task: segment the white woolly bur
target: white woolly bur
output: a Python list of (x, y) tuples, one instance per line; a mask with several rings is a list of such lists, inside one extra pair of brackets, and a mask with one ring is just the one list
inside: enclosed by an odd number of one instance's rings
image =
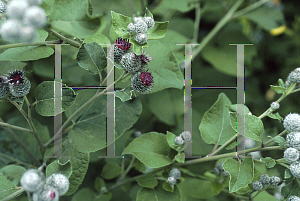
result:
[(286, 138), (286, 142), (288, 142), (289, 146), (294, 148), (298, 150), (299, 152), (300, 148), (300, 132), (292, 132), (288, 134)]
[(43, 1), (44, 0), (27, 0), (27, 2), (31, 5), (42, 5)]
[(42, 188), (44, 186), (45, 178), (44, 173), (36, 169), (28, 169), (22, 176), (20, 182), (24, 189), (28, 192), (35, 192)]
[(140, 44), (142, 45), (148, 42), (146, 41), (148, 40), (147, 35), (143, 33), (140, 33), (135, 36), (135, 41)]
[(300, 198), (297, 196), (291, 196), (286, 200), (289, 201), (300, 201)]
[(0, 32), (2, 39), (9, 42), (14, 42), (18, 40), (20, 40), (20, 35), (21, 25), (19, 21), (18, 20), (10, 19), (8, 20), (7, 20), (1, 25)]
[(176, 178), (172, 177), (168, 177), (168, 180), (167, 180), (170, 185), (173, 186), (176, 184)]
[(136, 22), (135, 25), (135, 32), (138, 33), (146, 33), (147, 29), (147, 25), (144, 21), (140, 20)]
[(7, 9), (6, 13), (9, 18), (18, 19), (22, 19), (23, 16), (29, 5), (28, 4), (26, 0), (12, 0), (14, 1), (9, 1), (7, 5)]
[(290, 165), (290, 170), (291, 174), (297, 178), (300, 178), (300, 162), (298, 161), (295, 162)]
[(34, 193), (32, 199), (33, 197), (33, 201), (57, 201), (59, 200), (59, 196), (60, 196), (57, 189), (51, 186), (47, 185), (46, 185), (42, 188), (44, 189), (38, 190), (40, 191)]
[(180, 145), (184, 144), (184, 141), (181, 136), (177, 136), (175, 139), (175, 143), (176, 145)]
[(147, 25), (147, 28), (150, 29), (154, 28), (155, 22), (153, 18), (149, 17), (144, 17), (144, 20)]
[(69, 181), (67, 177), (65, 175), (61, 174), (53, 174), (47, 178), (46, 181), (46, 185), (52, 186), (52, 187), (56, 188), (59, 194), (59, 195), (63, 195), (68, 191), (69, 187)]
[(290, 113), (292, 114), (288, 114), (285, 118), (283, 122), (283, 125), (285, 129), (289, 132), (300, 131), (300, 115), (296, 113)]
[(299, 158), (299, 151), (296, 149), (291, 147), (289, 148), (284, 151), (284, 158), (285, 158), (287, 162), (291, 163), (298, 160)]
[(24, 17), (24, 19), (23, 19), (26, 25), (36, 27), (34, 28), (39, 28), (44, 26), (45, 25), (47, 20), (45, 11), (41, 8), (38, 6), (32, 6), (25, 12)]
[(169, 172), (169, 176), (172, 177), (176, 178), (174, 179), (179, 179), (181, 176), (181, 171), (179, 169), (175, 168), (174, 168)]
[(23, 42), (32, 42), (36, 37), (36, 29), (32, 27), (28, 26), (24, 27), (22, 27), (21, 30), (21, 38)]
[(0, 0), (0, 14), (4, 13), (5, 11), (6, 13), (6, 4), (2, 1)]

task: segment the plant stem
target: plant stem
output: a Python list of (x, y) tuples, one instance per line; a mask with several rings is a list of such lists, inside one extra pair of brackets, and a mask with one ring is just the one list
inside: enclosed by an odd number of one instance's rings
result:
[(201, 9), (200, 4), (201, 6), (200, 2), (198, 3), (196, 3), (195, 10), (195, 16), (194, 29), (193, 38), (193, 42), (197, 42), (198, 40), (198, 36), (200, 23), (201, 17)]
[(8, 155), (1, 153), (0, 154), (1, 157), (10, 159), (10, 160), (14, 161), (18, 164), (20, 164), (28, 167), (29, 168), (35, 168), (37, 167), (31, 164), (27, 163), (26, 163), (22, 161), (21, 161), (18, 159)]
[[(20, 139), (10, 128), (4, 127), (4, 128), (10, 135), (19, 146), (23, 148), (23, 149), (29, 157), (33, 160), (35, 165), (38, 166), (40, 165), (39, 161), (36, 158), (32, 152), (28, 148)], [(0, 121), (4, 123), (3, 119), (0, 116)]]
[(50, 33), (59, 39), (68, 43), (71, 43), (69, 44), (77, 48), (80, 48), (81, 44), (78, 42), (73, 40), (66, 37), (65, 37), (54, 30), (52, 29), (46, 29), (46, 31)]
[(226, 14), (217, 24), (201, 42), (201, 45), (197, 46), (193, 52), (193, 58), (195, 58), (206, 46), (210, 41), (221, 29), (222, 28), (232, 19), (233, 15), (234, 12), (236, 11), (243, 1), (244, 0), (238, 0), (230, 9)]
[(279, 146), (271, 146), (273, 147), (268, 147), (264, 148), (258, 147), (250, 149), (244, 150), (241, 151), (228, 153), (215, 156), (206, 157), (192, 160), (186, 161), (183, 163), (174, 164), (174, 166), (183, 166), (200, 163), (204, 162), (209, 161), (217, 160), (223, 158), (235, 157), (236, 155), (243, 154), (255, 151), (275, 150), (280, 149), (282, 148)]
[(271, 0), (262, 0), (260, 1), (259, 1), (241, 10), (236, 12), (233, 16), (232, 19), (233, 17), (233, 19), (241, 16), (244, 15), (249, 12), (252, 11), (266, 3), (270, 1)]
[(122, 174), (117, 182), (118, 183), (122, 181), (126, 176), (130, 170), (132, 168), (135, 161), (135, 156), (132, 155), (132, 158), (129, 165), (127, 167), (124, 173)]
[(5, 198), (1, 200), (0, 201), (7, 201), (11, 200), (19, 195), (26, 190), (22, 187), (21, 189), (13, 193)]
[(231, 136), (233, 137), (231, 138), (225, 143), (220, 147), (214, 151), (214, 152), (209, 155), (209, 156), (213, 156), (214, 155), (222, 150), (227, 146), (233, 141), (236, 140), (237, 135), (233, 135), (235, 136)]
[[(265, 143), (264, 144), (265, 147), (267, 145), (274, 141), (274, 138), (271, 139)], [(288, 133), (285, 129), (284, 131), (277, 135), (278, 136), (282, 136)], [(276, 136), (275, 135), (275, 137), (276, 137)]]
[[(32, 133), (36, 140), (37, 140), (41, 155), (42, 157), (44, 154), (44, 150), (45, 150), (42, 143), (40, 138), (39, 135), (38, 135), (34, 125), (31, 118), (29, 118), (29, 117), (25, 112), (16, 102), (12, 101), (11, 102), (21, 113), (27, 121), (30, 127), (33, 131), (33, 133)], [(24, 100), (26, 101), (26, 96), (24, 96)]]
[(61, 41), (59, 40), (56, 40), (52, 41), (44, 41), (40, 42), (24, 43), (20, 43), (10, 44), (4, 45), (0, 45), (0, 49), (5, 49), (18, 47), (31, 46), (36, 46), (45, 45), (51, 43), (61, 43)]
[(234, 193), (230, 193), (227, 189), (223, 188), (225, 189), (222, 189), (222, 191), (229, 194), (234, 197), (246, 200), (248, 200), (248, 197), (240, 195)]
[(0, 121), (0, 125), (4, 127), (7, 127), (21, 131), (32, 133), (33, 133), (33, 130), (32, 130), (25, 128), (17, 126), (12, 125), (7, 123), (1, 122)]
[(112, 87), (124, 77), (127, 77), (123, 75), (126, 73), (124, 72), (119, 78), (119, 79), (106, 88), (100, 92), (95, 94), (95, 95), (79, 108), (66, 120), (62, 126), (50, 140), (43, 145), (45, 148), (49, 146), (50, 144), (51, 143), (56, 140), (56, 139), (62, 131), (71, 121), (71, 120), (81, 112), (88, 106), (105, 93), (108, 89), (108, 88)]

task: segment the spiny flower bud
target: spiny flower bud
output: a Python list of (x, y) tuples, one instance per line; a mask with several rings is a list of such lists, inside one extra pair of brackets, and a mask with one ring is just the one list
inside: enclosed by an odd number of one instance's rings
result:
[(8, 19), (1, 25), (0, 32), (2, 39), (9, 42), (14, 42), (18, 40), (20, 40), (21, 25), (19, 21), (14, 19)]
[(278, 186), (279, 182), (280, 184), (281, 179), (280, 178), (276, 176), (272, 176), (270, 179), (270, 184), (273, 186)]
[(263, 189), (263, 186), (261, 182), (259, 181), (254, 181), (252, 184), (253, 189), (256, 191), (261, 191), (259, 190)]
[(9, 89), (11, 94), (16, 97), (21, 97), (27, 95), (29, 92), (31, 87), (31, 83), (30, 82), (26, 76), (24, 76), (24, 70), (18, 71), (20, 70), (16, 70), (9, 73), (8, 81), (7, 81), (9, 84)]
[(6, 82), (6, 77), (0, 76), (0, 98), (2, 98), (6, 97), (9, 93), (9, 88), (7, 83)]
[(147, 72), (137, 72), (131, 79), (131, 86), (133, 90), (139, 93), (144, 94), (145, 94), (151, 91), (153, 86), (153, 77), (150, 72), (145, 71)]
[(176, 145), (180, 145), (184, 144), (184, 141), (181, 136), (177, 136), (175, 139), (175, 143)]
[(28, 0), (26, 1), (30, 4), (29, 5), (33, 6), (34, 5), (42, 5), (43, 1), (44, 0)]
[(287, 162), (291, 163), (298, 160), (299, 158), (299, 151), (297, 149), (290, 147), (291, 148), (287, 148), (284, 152), (284, 158), (285, 158)]
[(289, 201), (300, 201), (300, 198), (297, 196), (291, 196), (286, 200)]
[(287, 82), (292, 83), (300, 83), (300, 67), (296, 68), (295, 70), (291, 71), (289, 75), (288, 74)]
[(130, 52), (123, 55), (121, 60), (120, 62), (122, 65), (128, 72), (133, 73), (134, 73), (140, 70), (141, 68), (142, 62), (139, 56), (137, 56), (134, 52)]
[(154, 19), (150, 17), (144, 17), (144, 21), (147, 25), (148, 30), (149, 29), (152, 29), (154, 27), (155, 23)]
[(121, 61), (123, 55), (128, 52), (131, 46), (131, 42), (130, 44), (128, 39), (117, 38), (116, 43), (110, 50), (109, 54), (109, 58), (114, 58), (114, 61), (118, 63)]
[(9, 1), (7, 5), (7, 9), (6, 13), (9, 18), (18, 19), (22, 19), (24, 14), (28, 7), (29, 6), (26, 0), (12, 0), (14, 1)]
[(190, 142), (192, 140), (192, 136), (190, 132), (191, 131), (185, 131), (180, 134), (180, 135), (184, 141), (186, 143)]
[(37, 34), (36, 33), (36, 29), (32, 27), (28, 26), (24, 27), (22, 27), (21, 32), (21, 40), (24, 42), (31, 42), (35, 39)]
[(39, 191), (34, 193), (33, 196), (33, 201), (58, 201), (59, 199), (59, 194), (57, 189), (51, 186), (47, 185), (45, 185), (44, 188)]
[(177, 181), (176, 178), (172, 177), (168, 177), (168, 179), (167, 180), (170, 185), (173, 186), (175, 185)]
[(141, 71), (145, 71), (149, 62), (152, 60), (152, 56), (151, 58), (147, 53), (147, 52), (142, 51), (144, 52), (140, 55), (139, 56), (141, 60), (142, 64), (141, 65)]
[(143, 33), (140, 33), (135, 36), (135, 41), (139, 44), (143, 45), (143, 44), (147, 43), (148, 37), (147, 39), (147, 35)]
[(270, 176), (269, 178), (268, 174), (262, 174), (260, 177), (260, 182), (264, 185), (270, 185), (270, 180), (271, 182)]
[(291, 174), (297, 178), (300, 178), (300, 162), (298, 161), (295, 162), (290, 165), (290, 170)]
[(60, 196), (65, 194), (68, 191), (69, 187), (69, 181), (67, 177), (65, 175), (61, 174), (53, 174), (47, 178), (46, 181), (46, 185), (48, 185), (54, 187), (58, 192)]
[(28, 192), (35, 192), (42, 188), (44, 186), (45, 178), (44, 173), (36, 169), (28, 169), (22, 176), (20, 182), (24, 189)]
[(147, 24), (142, 20), (140, 20), (136, 22), (135, 25), (135, 32), (138, 33), (146, 33), (147, 29)]
[(0, 0), (0, 14), (4, 13), (5, 11), (6, 13), (6, 4), (2, 1)]
[(297, 149), (299, 152), (300, 148), (300, 132), (292, 132), (288, 134), (286, 138), (286, 142), (288, 143), (290, 147)]
[(175, 168), (174, 168), (169, 172), (169, 176), (172, 177), (176, 178), (174, 179), (179, 179), (181, 176), (181, 171), (179, 169)]
[(143, 17), (134, 17), (133, 20), (134, 25), (135, 24), (139, 21), (143, 21)]
[(285, 129), (289, 132), (298, 131), (300, 131), (300, 115), (296, 113), (290, 113), (292, 114), (288, 114), (285, 118), (283, 122), (283, 125)]
[(280, 105), (277, 101), (275, 101), (271, 103), (271, 108), (272, 110), (276, 110), (279, 109)]
[(24, 15), (24, 17), (23, 19), (26, 25), (31, 26), (37, 28), (43, 27), (46, 24), (47, 20), (46, 14), (44, 10), (41, 7), (37, 6), (32, 6), (27, 9)]
[(133, 23), (129, 23), (131, 24), (128, 24), (127, 29), (130, 33), (136, 33), (136, 28), (134, 24)]

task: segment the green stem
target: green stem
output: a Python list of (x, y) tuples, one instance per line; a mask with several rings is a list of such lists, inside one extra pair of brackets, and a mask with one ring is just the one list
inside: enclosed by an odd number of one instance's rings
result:
[(66, 37), (65, 37), (54, 30), (52, 29), (46, 29), (46, 31), (50, 33), (59, 39), (68, 43), (71, 43), (69, 44), (77, 48), (80, 48), (81, 44), (80, 43), (70, 39)]
[(235, 15), (234, 13), (233, 18), (236, 18), (246, 14), (247, 13), (256, 9), (257, 8), (270, 1), (271, 0), (263, 0), (259, 1), (239, 11), (235, 12)]
[[(39, 147), (41, 155), (42, 157), (44, 154), (44, 148), (41, 140), (38, 134), (37, 133), (37, 132), (31, 118), (29, 118), (29, 117), (21, 107), (20, 109), (20, 107), (16, 102), (12, 101), (11, 102), (21, 113), (27, 121), (31, 129), (32, 131), (33, 129), (33, 133), (32, 133), (36, 140), (37, 140)], [(26, 100), (28, 101), (26, 97), (25, 95), (24, 97), (25, 103), (26, 101)]]
[(37, 167), (31, 164), (27, 163), (26, 163), (22, 161), (20, 161), (20, 160), (5, 154), (1, 153), (0, 154), (1, 157), (9, 159), (9, 160), (14, 161), (18, 164), (26, 166), (29, 168), (35, 168)]
[(132, 155), (132, 158), (129, 165), (127, 167), (124, 173), (122, 174), (117, 182), (118, 183), (122, 181), (126, 176), (130, 170), (132, 168), (135, 161), (135, 156)]
[(274, 150), (281, 149), (281, 147), (279, 146), (271, 146), (273, 147), (268, 147), (264, 148), (258, 147), (250, 149), (244, 150), (241, 151), (228, 153), (215, 156), (206, 157), (192, 160), (186, 161), (183, 163), (174, 164), (174, 166), (184, 166), (193, 164), (202, 163), (204, 162), (217, 160), (223, 158), (237, 157), (236, 156), (236, 155), (243, 154), (255, 151), (259, 151)]
[(228, 190), (224, 188), (223, 190), (222, 188), (222, 191), (231, 195), (231, 196), (245, 200), (248, 200), (249, 198), (245, 196), (239, 195), (234, 193), (230, 193), (229, 190)]
[(18, 47), (31, 46), (35, 46), (46, 45), (50, 43), (61, 43), (61, 41), (59, 40), (56, 40), (52, 41), (44, 41), (40, 42), (24, 43), (20, 43), (10, 44), (4, 45), (0, 45), (0, 49), (5, 49)]
[[(262, 145), (264, 145), (265, 146), (273, 142), (274, 140), (274, 138), (271, 139)], [(277, 135), (278, 136), (282, 136), (288, 133), (285, 129), (284, 131)], [(275, 135), (275, 137), (276, 137), (276, 136)]]
[(232, 141), (236, 140), (236, 137), (238, 136), (235, 135), (231, 138), (225, 143), (220, 147), (217, 149), (211, 154), (209, 155), (212, 156), (216, 154), (222, 150), (231, 143), (232, 143)]
[(7, 123), (1, 122), (0, 121), (0, 125), (4, 127), (7, 127), (21, 131), (28, 132), (29, 133), (33, 133), (33, 130), (32, 130), (25, 128), (12, 125)]
[(22, 187), (21, 189), (13, 193), (5, 198), (1, 200), (0, 201), (7, 201), (11, 200), (19, 195), (26, 190)]
[(193, 58), (195, 58), (206, 46), (210, 41), (221, 29), (222, 28), (232, 19), (233, 15), (234, 12), (236, 11), (243, 1), (244, 0), (238, 0), (231, 8), (226, 14), (217, 24), (209, 33), (201, 42), (200, 45), (195, 48), (195, 51), (193, 51)]
[(201, 17), (201, 11), (200, 2), (198, 3), (196, 3), (195, 10), (195, 16), (196, 14), (195, 18), (194, 27), (193, 42), (197, 42), (198, 40), (198, 36), (200, 23)]
[[(8, 133), (21, 148), (22, 146), (22, 148), (30, 158), (32, 158), (33, 161), (36, 166), (40, 165), (39, 161), (38, 161), (34, 155), (28, 148), (29, 147), (25, 145), (20, 139), (10, 128), (4, 127), (4, 128)], [(3, 119), (0, 116), (0, 122), (3, 122), (4, 123)]]
[(71, 120), (81, 112), (88, 106), (105, 93), (108, 89), (108, 88), (113, 87), (115, 83), (119, 82), (123, 77), (127, 77), (126, 76), (122, 76), (126, 73), (124, 72), (120, 77), (119, 79), (103, 90), (99, 93), (97, 93), (90, 99), (73, 113), (64, 123), (62, 126), (50, 140), (43, 145), (45, 148), (49, 146), (50, 144), (51, 143), (59, 136), (63, 129), (65, 129), (67, 125), (71, 122)]

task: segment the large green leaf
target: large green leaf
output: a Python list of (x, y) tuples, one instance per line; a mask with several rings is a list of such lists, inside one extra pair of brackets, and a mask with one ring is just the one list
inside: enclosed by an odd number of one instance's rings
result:
[(132, 22), (132, 18), (130, 17), (128, 17), (119, 13), (117, 13), (113, 11), (111, 11), (112, 21), (113, 19), (113, 24), (112, 24), (115, 31), (120, 37), (124, 37), (126, 35), (130, 36), (128, 34), (127, 28), (128, 24)]
[(4, 173), (0, 173), (0, 199), (3, 199), (15, 192), (18, 191), (17, 186), (10, 181), (7, 177), (2, 174)]
[(223, 167), (230, 175), (229, 188), (229, 192), (232, 193), (237, 191), (240, 189), (248, 186), (248, 184), (252, 183), (253, 178), (254, 174), (254, 163), (252, 158), (246, 158), (240, 163), (233, 159), (228, 159), (224, 162)]
[(230, 117), (229, 108), (225, 106), (227, 105), (231, 105), (231, 101), (228, 98), (224, 93), (219, 94), (219, 95), (218, 99), (208, 111), (206, 111), (203, 117), (199, 126), (199, 128), (201, 135), (202, 139), (208, 144), (217, 144), (221, 145), (228, 141), (232, 136), (236, 134), (235, 130), (231, 127), (230, 122)]
[[(93, 152), (104, 148), (107, 146), (106, 141), (106, 114), (106, 96), (101, 96), (91, 104), (80, 114), (76, 116), (73, 120), (74, 122), (74, 126), (70, 132), (68, 137), (76, 146), (76, 150), (85, 153)], [(139, 99), (136, 99), (132, 101), (123, 102), (119, 99), (115, 99), (115, 140), (116, 140), (137, 121), (142, 109), (141, 103)], [(71, 107), (66, 110), (66, 114), (67, 118), (90, 99), (97, 92), (91, 88), (86, 90), (79, 90), (78, 95), (74, 103)]]
[[(21, 47), (11, 48), (7, 50), (0, 54), (0, 61), (24, 61), (37, 60), (39, 59), (48, 57), (54, 53), (54, 49), (48, 46), (24, 46), (26, 47)], [(37, 38), (33, 41), (35, 42), (39, 42), (43, 41), (47, 38), (48, 34), (46, 31), (42, 30), (38, 30), (37, 34)]]
[(162, 167), (168, 165), (172, 163), (172, 161), (168, 156), (170, 149), (166, 139), (166, 136), (161, 133), (151, 132), (134, 139), (125, 149), (122, 154), (123, 155), (127, 154), (131, 154), (133, 155), (146, 165), (152, 168), (157, 168)]
[(149, 62), (148, 66), (149, 72), (151, 72), (154, 82), (152, 91), (149, 93), (153, 93), (168, 88), (173, 88), (182, 89), (184, 81), (183, 75), (180, 69), (177, 61), (169, 45), (165, 45), (156, 40), (150, 40), (152, 41), (148, 41), (149, 47), (145, 48), (146, 51), (150, 54), (152, 58), (151, 62)]
[(81, 46), (78, 52), (77, 57), (77, 61), (79, 66), (87, 70), (92, 74), (95, 75), (95, 74), (99, 74), (101, 70), (105, 68), (106, 66), (107, 61), (106, 60), (106, 56), (102, 46), (95, 42), (91, 42), (93, 43), (84, 44)]
[[(38, 114), (42, 115), (43, 116), (53, 116), (58, 113), (56, 112), (55, 114), (54, 99), (54, 81), (45, 81), (43, 82), (37, 86), (35, 93), (35, 97), (37, 102), (35, 108)], [(62, 102), (61, 104), (62, 108), (62, 112), (64, 112), (73, 102), (76, 96), (76, 95), (73, 89), (69, 88), (62, 88)]]
[(142, 188), (138, 193), (136, 199), (136, 201), (182, 201), (182, 198), (180, 190), (175, 186), (173, 193), (167, 191), (162, 188), (162, 186), (161, 181), (160, 183), (156, 188), (152, 189), (146, 188)]
[(13, 184), (17, 186), (19, 183), (22, 176), (25, 171), (26, 173), (26, 169), (23, 167), (15, 165), (8, 165), (0, 169), (0, 173), (1, 173), (9, 179)]
[(93, 35), (97, 30), (99, 28), (100, 22), (98, 19), (90, 20), (87, 18), (86, 13), (88, 2), (81, 0), (55, 0), (55, 3), (51, 4), (51, 9), (49, 17), (49, 20), (53, 28), (75, 37), (84, 38)]
[(56, 160), (54, 161), (48, 165), (47, 164), (46, 173), (46, 177), (48, 177), (53, 174), (56, 173), (64, 174), (65, 176), (69, 178), (72, 173), (72, 167), (70, 163), (68, 161), (66, 164), (62, 165), (61, 163), (60, 165), (58, 160)]

